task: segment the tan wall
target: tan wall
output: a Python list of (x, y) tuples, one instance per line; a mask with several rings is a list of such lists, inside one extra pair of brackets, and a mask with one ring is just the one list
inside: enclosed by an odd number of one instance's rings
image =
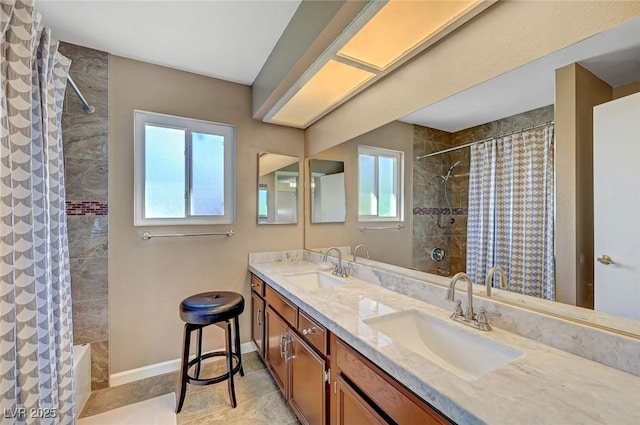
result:
[(640, 92), (640, 81), (636, 81), (625, 85), (613, 88), (613, 100), (623, 97)]
[[(257, 154), (262, 151), (303, 157), (303, 131), (261, 123), (251, 119), (251, 91), (249, 87), (118, 57), (110, 56), (109, 109), (110, 144), (109, 155), (109, 241), (110, 245), (109, 276), (111, 374), (180, 357), (183, 323), (177, 314), (180, 300), (195, 293), (213, 290), (230, 290), (241, 292), (245, 298), (245, 312), (241, 318), (242, 341), (250, 340), (250, 301), (247, 266), (249, 252), (288, 249), (300, 249), (303, 245), (303, 224), (275, 226), (257, 226)], [(133, 227), (133, 109), (139, 109), (236, 125), (236, 223), (228, 226)], [(238, 234), (231, 237), (172, 238), (142, 241), (138, 235), (146, 230), (158, 233), (217, 231), (232, 227)], [(205, 350), (223, 346), (223, 331), (211, 326), (205, 334)], [(298, 206), (302, 209), (302, 197)]]
[(640, 2), (625, 1), (500, 1), (479, 16), (411, 62), (346, 103), (307, 129), (305, 133), (306, 153), (311, 155), (355, 137), (461, 91), (624, 22), (640, 14)]
[(571, 64), (556, 71), (556, 234), (555, 238), (557, 301), (593, 308), (593, 263), (594, 259), (593, 244), (593, 106), (612, 100), (613, 88), (582, 67), (576, 64)]
[[(353, 249), (355, 245), (363, 243), (367, 246), (372, 259), (407, 267), (412, 266), (412, 227), (413, 217), (412, 213), (413, 135), (413, 125), (397, 122), (393, 122), (312, 157), (316, 159), (327, 159), (345, 161), (346, 211), (346, 223), (310, 224), (309, 201), (305, 201), (305, 247), (314, 248), (349, 245)], [(359, 232), (359, 226), (363, 223), (358, 223), (358, 185), (357, 180), (358, 160), (357, 145), (364, 145), (399, 150), (405, 153), (404, 162), (405, 166), (404, 181), (404, 200), (405, 230), (394, 230)], [(388, 223), (365, 223), (369, 226), (378, 226), (389, 225)]]

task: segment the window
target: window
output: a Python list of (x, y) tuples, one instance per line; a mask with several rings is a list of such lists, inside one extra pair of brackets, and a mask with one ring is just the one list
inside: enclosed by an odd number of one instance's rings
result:
[(365, 146), (358, 146), (358, 153), (359, 197), (358, 201), (359, 213), (359, 221), (403, 221), (403, 171), (404, 165), (403, 160), (404, 152)]
[(265, 184), (260, 184), (258, 192), (258, 215), (259, 223), (267, 222), (268, 218), (268, 186)]
[(235, 196), (235, 131), (234, 126), (141, 111), (134, 111), (135, 137), (134, 192), (134, 225), (228, 224), (234, 222)]

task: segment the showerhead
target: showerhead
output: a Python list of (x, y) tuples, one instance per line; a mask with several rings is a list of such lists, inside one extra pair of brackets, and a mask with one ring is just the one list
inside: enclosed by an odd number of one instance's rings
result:
[(454, 168), (458, 166), (463, 162), (461, 161), (457, 161), (449, 167), (444, 175), (438, 174), (434, 175), (434, 177), (437, 177), (441, 179), (443, 183), (447, 181), (451, 176), (451, 174)]
[(443, 181), (444, 182), (445, 182), (449, 179), (454, 168), (461, 164), (461, 161), (457, 161), (449, 167), (447, 172), (445, 176), (440, 176)]

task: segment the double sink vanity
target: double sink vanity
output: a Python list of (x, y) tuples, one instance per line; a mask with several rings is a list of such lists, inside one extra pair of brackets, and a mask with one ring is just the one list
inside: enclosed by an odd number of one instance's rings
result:
[[(368, 424), (373, 423), (430, 424), (458, 423), (463, 424), (640, 424), (640, 377), (557, 349), (495, 326), (491, 331), (483, 331), (451, 319), (462, 286), (452, 301), (446, 301), (447, 287), (427, 284), (428, 299), (417, 297), (397, 282), (403, 279), (384, 272), (388, 285), (380, 283), (380, 272), (353, 262), (338, 263), (334, 257), (324, 261), (320, 254), (308, 251), (249, 254), (252, 291), (252, 339), (272, 375), (301, 422), (307, 424)], [(517, 307), (506, 308), (490, 300), (476, 299), (477, 312), (499, 310), (504, 317)], [(467, 294), (462, 294), (462, 308), (466, 307)]]

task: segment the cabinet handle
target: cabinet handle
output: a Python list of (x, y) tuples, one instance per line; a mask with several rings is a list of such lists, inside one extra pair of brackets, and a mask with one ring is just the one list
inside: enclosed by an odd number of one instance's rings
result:
[(283, 337), (283, 342), (284, 346), (283, 351), (283, 356), (285, 360), (285, 362), (288, 362), (288, 348), (289, 340), (286, 334), (284, 334)]
[(263, 325), (260, 319), (262, 314), (262, 310), (263, 309), (259, 308), (256, 313), (256, 318), (257, 326), (260, 327)]
[(335, 380), (334, 383), (334, 394), (337, 394), (337, 380)]
[(280, 354), (281, 358), (284, 358), (285, 356), (285, 352), (284, 343), (286, 335), (284, 334), (282, 334), (280, 340)]
[(317, 332), (317, 328), (314, 326), (310, 327), (312, 328), (306, 328), (302, 330), (303, 335), (309, 335), (315, 333), (316, 330)]
[(288, 362), (291, 360), (295, 359), (295, 355), (290, 354), (291, 349), (291, 345), (289, 344), (293, 342), (293, 340), (289, 337), (291, 336), (287, 336), (285, 340), (285, 361)]

